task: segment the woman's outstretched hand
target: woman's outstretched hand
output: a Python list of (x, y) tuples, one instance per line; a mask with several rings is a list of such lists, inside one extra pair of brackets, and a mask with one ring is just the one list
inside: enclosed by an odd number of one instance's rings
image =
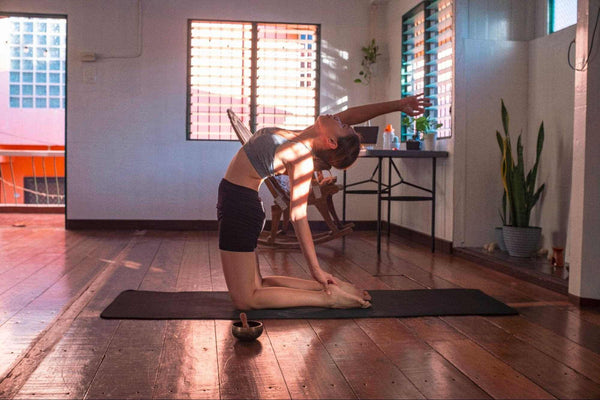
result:
[(311, 274), (315, 280), (322, 284), (327, 294), (331, 294), (328, 287), (329, 284), (337, 284), (337, 279), (333, 277), (334, 276), (326, 272), (319, 268), (319, 269), (312, 271)]
[(424, 97), (424, 92), (416, 95), (403, 98), (402, 100), (403, 104), (401, 111), (412, 117), (420, 115), (424, 113), (426, 107), (430, 107), (432, 104), (429, 98)]

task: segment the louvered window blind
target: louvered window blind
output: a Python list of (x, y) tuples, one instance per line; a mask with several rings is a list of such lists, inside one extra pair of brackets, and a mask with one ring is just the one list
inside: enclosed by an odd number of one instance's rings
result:
[[(444, 125), (436, 131), (438, 138), (448, 138), (452, 136), (452, 120), (451, 115), (453, 76), (453, 9), (452, 0), (426, 0), (403, 16), (402, 45), (402, 97), (424, 92), (426, 97), (432, 99), (433, 105), (426, 110), (426, 115)], [(402, 131), (402, 140), (406, 140), (409, 133), (404, 125)]]
[(228, 121), (226, 109), (231, 108), (254, 131), (265, 126), (276, 126), (288, 129), (303, 129), (314, 123), (318, 108), (319, 58), (319, 25), (244, 22), (190, 21), (189, 93), (188, 100), (188, 139), (213, 140), (238, 140)]

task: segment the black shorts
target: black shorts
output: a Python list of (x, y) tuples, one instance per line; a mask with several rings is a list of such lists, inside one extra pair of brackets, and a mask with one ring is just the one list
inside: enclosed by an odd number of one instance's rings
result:
[(234, 184), (224, 179), (221, 180), (218, 191), (217, 215), (218, 219), (219, 241), (219, 248), (222, 250), (240, 252), (253, 252), (257, 246), (257, 242), (260, 232), (264, 229), (265, 215), (263, 204), (257, 192), (249, 188)]

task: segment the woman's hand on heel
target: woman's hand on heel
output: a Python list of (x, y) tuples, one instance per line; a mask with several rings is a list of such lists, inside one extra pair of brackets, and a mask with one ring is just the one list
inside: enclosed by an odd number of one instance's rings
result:
[(326, 272), (319, 268), (317, 269), (313, 270), (312, 269), (311, 274), (315, 280), (322, 284), (327, 294), (331, 294), (330, 290), (329, 289), (329, 285), (332, 284), (337, 285), (337, 278), (333, 277), (331, 274)]

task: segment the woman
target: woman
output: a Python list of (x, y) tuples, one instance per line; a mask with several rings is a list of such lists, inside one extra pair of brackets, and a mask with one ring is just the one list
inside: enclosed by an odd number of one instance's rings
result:
[[(357, 159), (360, 148), (360, 138), (350, 125), (360, 124), (377, 116), (393, 112), (401, 111), (411, 116), (421, 115), (431, 102), (421, 94), (398, 100), (355, 107), (334, 115), (319, 116), (314, 124), (299, 133), (277, 128), (265, 128), (256, 133), (233, 158), (219, 187), (218, 203), (219, 245), (223, 270), (231, 298), (238, 309), (284, 308), (288, 307), (309, 306), (340, 308), (370, 307), (370, 297), (368, 293), (323, 271), (319, 266), (307, 218), (307, 203), (314, 166), (313, 156), (338, 169), (346, 169)], [(290, 219), (314, 281), (284, 276), (261, 277), (255, 250), (258, 237), (264, 225), (265, 213), (257, 191), (266, 176), (286, 173), (290, 180)]]

